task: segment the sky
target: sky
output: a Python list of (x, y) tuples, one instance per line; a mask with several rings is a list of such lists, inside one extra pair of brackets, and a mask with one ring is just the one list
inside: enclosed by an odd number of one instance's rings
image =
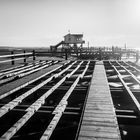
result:
[(50, 45), (54, 45), (63, 40), (64, 35), (68, 34), (68, 30), (71, 33), (84, 33), (85, 46), (87, 46), (87, 42), (89, 42), (90, 46), (117, 46), (124, 47), (125, 45), (131, 48), (140, 48), (140, 0), (0, 0), (0, 46), (35, 47), (49, 47)]

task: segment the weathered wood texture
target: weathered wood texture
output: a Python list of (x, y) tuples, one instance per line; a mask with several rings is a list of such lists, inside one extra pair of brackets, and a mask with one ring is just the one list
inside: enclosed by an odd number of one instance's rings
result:
[(112, 100), (111, 95), (108, 84), (105, 71), (104, 66), (102, 61), (96, 63), (91, 84), (87, 101), (84, 114), (82, 123), (80, 131), (78, 140), (119, 140), (121, 139), (119, 130), (115, 113), (115, 109), (114, 109)]

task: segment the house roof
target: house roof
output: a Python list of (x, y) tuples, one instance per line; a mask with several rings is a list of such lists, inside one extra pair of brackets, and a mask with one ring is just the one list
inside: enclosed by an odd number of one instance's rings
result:
[(65, 37), (69, 35), (72, 36), (83, 37), (83, 34), (70, 34), (70, 33), (64, 36)]

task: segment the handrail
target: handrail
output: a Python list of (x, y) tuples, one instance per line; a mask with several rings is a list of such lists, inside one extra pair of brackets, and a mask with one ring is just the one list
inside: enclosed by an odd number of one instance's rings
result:
[(26, 58), (17, 58), (15, 59), (8, 60), (0, 61), (0, 65), (1, 63), (12, 62), (13, 60), (17, 60), (15, 61), (24, 59)]
[(5, 55), (1, 55), (0, 58), (5, 58), (15, 56), (20, 56), (31, 55), (33, 53), (20, 53), (22, 54), (17, 54)]
[[(11, 62), (12, 65), (14, 65), (14, 62), (20, 60), (22, 60), (23, 59), (25, 63), (26, 61), (27, 56), (28, 58), (33, 57), (33, 60), (35, 60), (35, 51), (31, 52), (27, 52), (26, 54), (24, 50), (24, 53), (15, 54), (14, 53), (12, 50), (10, 55), (2, 55), (1, 54), (0, 59), (3, 58), (4, 58), (4, 59), (0, 61), (0, 64), (3, 63)], [(9, 59), (11, 60), (8, 60)]]

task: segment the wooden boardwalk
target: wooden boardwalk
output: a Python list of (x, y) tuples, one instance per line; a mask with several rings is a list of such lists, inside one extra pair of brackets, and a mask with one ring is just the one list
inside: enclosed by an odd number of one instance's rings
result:
[(88, 97), (86, 105), (82, 123), (80, 131), (78, 140), (121, 140), (120, 134), (119, 130), (115, 113), (115, 109), (114, 109), (112, 100), (108, 84), (105, 71), (104, 66), (102, 61), (98, 62), (96, 62), (95, 68)]

